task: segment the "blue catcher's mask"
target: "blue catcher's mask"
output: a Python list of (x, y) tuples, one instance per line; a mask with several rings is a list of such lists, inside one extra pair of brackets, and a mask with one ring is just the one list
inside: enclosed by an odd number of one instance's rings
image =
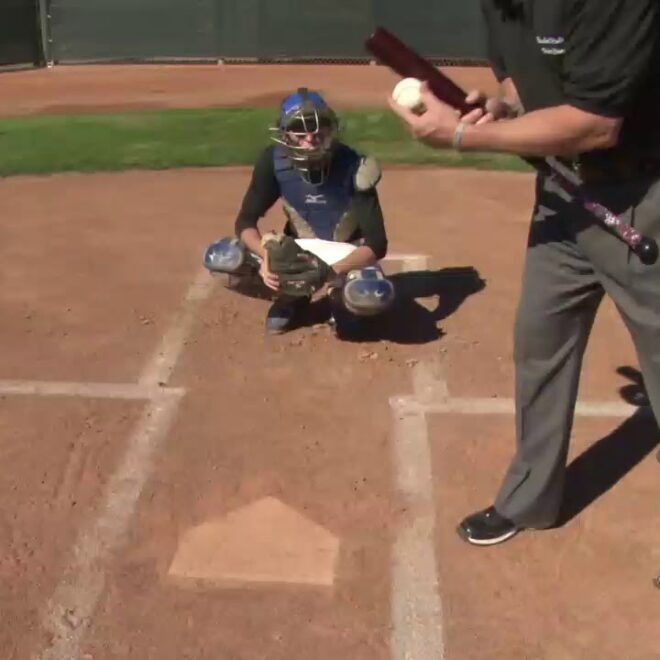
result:
[(306, 88), (300, 88), (297, 92), (286, 97), (281, 104), (279, 116), (276, 124), (272, 129), (274, 133), (272, 140), (284, 147), (293, 166), (307, 182), (317, 185), (323, 183), (327, 175), (332, 156), (337, 143), (339, 130), (338, 121), (334, 112), (319, 94)]

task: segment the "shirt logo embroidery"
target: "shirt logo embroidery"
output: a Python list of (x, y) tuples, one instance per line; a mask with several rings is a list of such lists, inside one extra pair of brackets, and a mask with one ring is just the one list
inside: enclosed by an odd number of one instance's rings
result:
[(541, 47), (541, 53), (548, 55), (561, 55), (565, 53), (564, 41), (565, 41), (563, 37), (541, 36), (537, 36), (536, 41)]
[(327, 202), (323, 194), (307, 194), (305, 198), (305, 204), (316, 204), (325, 205)]

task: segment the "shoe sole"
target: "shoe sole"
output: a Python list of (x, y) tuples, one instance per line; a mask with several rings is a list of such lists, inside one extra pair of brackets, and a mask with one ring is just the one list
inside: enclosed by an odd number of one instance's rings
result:
[(275, 336), (276, 335), (281, 335), (286, 333), (290, 331), (287, 327), (283, 329), (266, 329), (266, 334), (269, 335)]
[(471, 537), (460, 528), (458, 528), (458, 534), (463, 540), (471, 544), (481, 546), (490, 546), (505, 542), (522, 530), (519, 529), (515, 529), (493, 539), (481, 540)]

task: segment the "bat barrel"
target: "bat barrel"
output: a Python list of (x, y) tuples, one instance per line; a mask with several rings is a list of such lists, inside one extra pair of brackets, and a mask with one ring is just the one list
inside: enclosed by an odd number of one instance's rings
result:
[(426, 82), (433, 93), (463, 113), (475, 108), (477, 105), (467, 104), (465, 91), (448, 78), (438, 71), (436, 67), (384, 28), (378, 26), (375, 31), (365, 40), (365, 47), (379, 60), (402, 77), (412, 77)]

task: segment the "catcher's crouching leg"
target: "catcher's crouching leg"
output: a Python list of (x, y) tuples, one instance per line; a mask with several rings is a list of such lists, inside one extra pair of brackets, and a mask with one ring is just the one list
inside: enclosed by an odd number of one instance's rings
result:
[(356, 270), (350, 271), (347, 275), (341, 291), (341, 297), (344, 307), (353, 314), (360, 317), (371, 317), (381, 314), (390, 308), (394, 301), (395, 291), (392, 282), (386, 278), (379, 266), (371, 266)]
[(204, 265), (212, 275), (224, 275), (226, 287), (248, 296), (262, 298), (270, 298), (269, 291), (263, 283), (259, 274), (260, 263), (258, 257), (248, 250), (244, 244), (237, 238), (226, 237), (214, 242), (206, 248), (203, 259)]

